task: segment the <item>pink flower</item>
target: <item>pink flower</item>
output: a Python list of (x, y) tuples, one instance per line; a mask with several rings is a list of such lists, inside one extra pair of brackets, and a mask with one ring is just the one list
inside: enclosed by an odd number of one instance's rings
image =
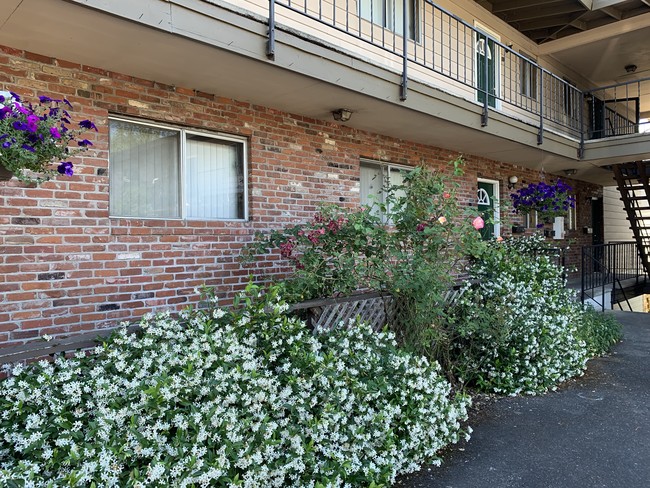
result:
[(496, 238), (497, 242), (502, 242), (504, 240), (502, 236), (499, 236)]
[(451, 198), (451, 194), (448, 192), (443, 192), (442, 196), (443, 196), (444, 199), (448, 199)]
[(424, 230), (427, 224), (421, 223), (420, 223), (416, 226), (416, 230), (419, 232), (425, 231)]
[(447, 221), (446, 217), (442, 216), (441, 215), (438, 219), (438, 222), (441, 224), (445, 224)]
[(479, 216), (480, 217), (476, 217), (472, 222), (473, 227), (477, 230), (484, 228), (485, 224), (484, 220)]

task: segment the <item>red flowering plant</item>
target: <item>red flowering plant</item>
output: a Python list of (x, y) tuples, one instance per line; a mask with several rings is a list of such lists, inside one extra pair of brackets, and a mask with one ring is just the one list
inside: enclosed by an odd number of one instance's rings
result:
[[(355, 209), (333, 205), (324, 205), (311, 221), (266, 233), (259, 233), (244, 253), (245, 260), (255, 260), (259, 255), (275, 251), (292, 265), (293, 271), (284, 282), (286, 299), (292, 302), (350, 294), (361, 289), (391, 293), (403, 309), (395, 330), (404, 341), (419, 350), (422, 343), (430, 344), (434, 330), (430, 324), (444, 318), (444, 296), (458, 274), (466, 257), (479, 255), (485, 244), (476, 229), (475, 216), (470, 208), (461, 208), (455, 196), (458, 184), (446, 176), (419, 167), (403, 174), (403, 184), (382, 188), (383, 198), (369, 206)], [(462, 174), (460, 159), (453, 162), (455, 176)]]
[(97, 129), (94, 123), (89, 120), (78, 121), (78, 129), (71, 129), (71, 117), (68, 111), (72, 106), (67, 99), (53, 99), (44, 95), (40, 96), (38, 104), (23, 101), (18, 94), (11, 92), (0, 92), (0, 164), (24, 183), (41, 183), (58, 174), (73, 176), (73, 164), (69, 159), (76, 154), (85, 150), (93, 143), (81, 136), (84, 132)]

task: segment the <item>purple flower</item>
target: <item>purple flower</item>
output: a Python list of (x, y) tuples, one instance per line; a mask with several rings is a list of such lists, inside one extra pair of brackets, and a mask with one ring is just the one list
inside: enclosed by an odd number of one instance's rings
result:
[(89, 130), (92, 129), (96, 131), (98, 130), (94, 123), (89, 120), (82, 120), (84, 121), (80, 121), (79, 124), (81, 127)]
[(58, 167), (57, 169), (58, 173), (67, 175), (68, 176), (72, 176), (74, 172), (73, 169), (73, 164), (70, 162), (61, 162)]
[(20, 131), (24, 131), (28, 130), (28, 125), (21, 121), (15, 121), (12, 123), (12, 127), (16, 130)]
[(52, 102), (52, 99), (50, 97), (42, 95), (43, 96), (39, 96), (39, 99), (41, 103), (47, 103)]
[(60, 139), (61, 135), (57, 127), (52, 126), (54, 127), (50, 127), (50, 134), (56, 139)]
[(3, 149), (4, 148), (10, 148), (12, 144), (10, 141), (7, 141), (2, 144)]
[(86, 139), (85, 139), (78, 141), (78, 145), (82, 147), (92, 146), (93, 145), (92, 142)]
[(40, 120), (39, 116), (33, 115), (29, 115), (27, 118), (27, 127), (30, 132), (37, 132), (38, 128), (38, 123)]
[(24, 115), (31, 115), (32, 113), (31, 111), (27, 109), (22, 105), (18, 103), (16, 103), (15, 106), (16, 110)]
[(65, 104), (71, 108), (72, 108), (72, 104), (65, 98), (64, 97), (63, 101)]
[(35, 148), (27, 144), (23, 144), (21, 147), (26, 150), (30, 152), (35, 152)]
[(12, 92), (10, 91), (11, 96), (16, 100), (14, 101), (20, 102), (21, 100), (21, 98), (14, 92)]

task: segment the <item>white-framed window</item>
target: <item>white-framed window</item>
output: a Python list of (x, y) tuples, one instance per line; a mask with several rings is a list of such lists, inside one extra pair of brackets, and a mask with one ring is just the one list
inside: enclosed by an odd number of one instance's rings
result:
[(523, 56), (520, 58), (520, 78), (521, 94), (536, 101), (538, 97), (538, 70), (536, 64), (535, 65), (536, 60), (530, 56), (522, 52), (519, 53)]
[[(404, 31), (404, 5), (403, 0), (359, 0), (358, 5), (360, 17), (374, 24), (385, 28), (401, 36)], [(419, 0), (407, 0), (406, 2), (408, 37), (412, 40), (416, 40), (418, 35), (417, 29), (418, 21), (418, 8)]]
[[(369, 160), (362, 160), (360, 166), (360, 205), (371, 206), (375, 203), (385, 203), (385, 194), (383, 190), (388, 186), (403, 185), (403, 172), (413, 170), (410, 167)], [(401, 196), (399, 192), (396, 196)]]
[(538, 216), (536, 211), (532, 211), (525, 214), (525, 224), (526, 228), (537, 228), (538, 220)]
[(246, 139), (227, 135), (207, 133), (189, 129), (131, 120), (117, 117), (109, 117), (109, 207), (111, 217), (202, 220), (245, 220), (247, 216), (247, 144)]

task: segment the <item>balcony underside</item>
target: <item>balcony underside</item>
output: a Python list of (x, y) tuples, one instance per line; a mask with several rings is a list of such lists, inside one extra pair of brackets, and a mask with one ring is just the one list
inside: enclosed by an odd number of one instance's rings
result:
[[(281, 28), (277, 31), (276, 60), (271, 62), (266, 56), (267, 25), (264, 18), (197, 0), (129, 2), (42, 0), (4, 0), (10, 3), (0, 14), (0, 44), (158, 82), (195, 89), (312, 118), (332, 121), (331, 112), (341, 106), (353, 110), (352, 118), (346, 125), (362, 130), (449, 149), (451, 157), (460, 152), (552, 172), (578, 168), (577, 178), (601, 184), (612, 184), (612, 174), (599, 166), (615, 162), (650, 158), (650, 135), (627, 136), (626, 142), (610, 146), (606, 139), (587, 144), (584, 160), (578, 160), (579, 141), (546, 130), (542, 146), (537, 144), (538, 127), (491, 110), (488, 125), (481, 127), (482, 106), (476, 102), (455, 96), (432, 85), (410, 80), (407, 100), (400, 101), (400, 68), (389, 69), (315, 39)], [(43, 31), (43, 26), (50, 25), (56, 19), (56, 28)]]

